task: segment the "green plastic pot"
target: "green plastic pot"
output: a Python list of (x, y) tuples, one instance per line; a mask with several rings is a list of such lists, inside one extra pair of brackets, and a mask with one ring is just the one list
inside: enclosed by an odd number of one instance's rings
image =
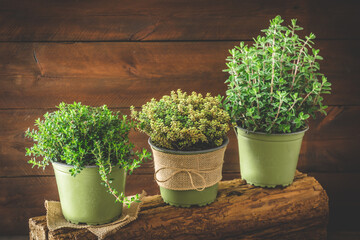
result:
[(167, 189), (163, 187), (159, 186), (161, 195), (165, 203), (167, 203), (173, 206), (180, 207), (191, 207), (192, 205), (199, 206), (205, 206), (215, 201), (216, 197), (217, 197), (218, 187), (218, 183), (214, 185), (209, 187), (208, 187), (201, 191), (193, 190), (187, 190), (183, 191)]
[(269, 134), (249, 131), (236, 126), (235, 131), (237, 135), (239, 150), (240, 167), (241, 177), (249, 184), (256, 186), (273, 188), (277, 186), (288, 186), (293, 182), (303, 137), (308, 128), (302, 131), (293, 133), (279, 134)]
[[(105, 186), (101, 184), (101, 178), (97, 166), (87, 166), (78, 174), (75, 177), (71, 176), (69, 170), (73, 167), (69, 165), (61, 163), (53, 162), (52, 164), (54, 169), (59, 195), (61, 204), (62, 212), (66, 220), (72, 223), (78, 224), (83, 223), (90, 225), (97, 225), (111, 222), (116, 219), (121, 215), (123, 206), (120, 202), (115, 202), (115, 197), (108, 193)], [(125, 188), (126, 174), (125, 170), (118, 167), (114, 167), (109, 178), (113, 179), (112, 184), (111, 185), (119, 192), (124, 192)]]
[[(170, 205), (178, 207), (204, 206), (205, 206), (215, 201), (218, 191), (218, 183), (215, 184), (200, 191), (196, 190), (175, 190), (169, 189), (159, 186), (162, 199), (164, 200), (164, 202)], [(205, 150), (193, 151), (185, 151), (171, 150), (155, 146), (151, 141), (150, 137), (148, 142), (152, 149), (166, 153), (170, 154), (174, 154), (187, 155), (191, 158), (193, 154), (194, 155), (212, 152), (217, 150), (221, 148), (226, 148), (229, 141), (227, 137), (221, 146), (214, 148)]]

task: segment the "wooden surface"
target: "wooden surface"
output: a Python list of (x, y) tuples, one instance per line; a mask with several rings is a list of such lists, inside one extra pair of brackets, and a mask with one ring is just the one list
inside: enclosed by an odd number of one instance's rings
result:
[[(316, 180), (301, 173), (297, 173), (294, 183), (287, 188), (267, 189), (254, 187), (239, 179), (219, 183), (219, 193), (216, 201), (210, 205), (205, 207), (179, 208), (173, 207), (164, 203), (159, 195), (145, 197), (137, 220), (122, 228), (107, 239), (209, 239), (314, 239), (326, 239), (326, 229), (329, 211), (328, 204), (328, 198), (325, 191)], [(92, 233), (85, 229), (61, 229), (54, 231), (48, 231), (45, 216), (31, 218), (29, 222), (30, 238), (35, 240), (76, 239), (97, 239)]]
[[(181, 88), (186, 91), (210, 92), (215, 95), (224, 94), (227, 87), (224, 83), (228, 74), (221, 71), (225, 68), (225, 58), (229, 55), (228, 50), (238, 44), (237, 40), (214, 42), (159, 42), (133, 43), (124, 42), (56, 43), (0, 43), (0, 59), (2, 86), (0, 90), (0, 108), (22, 109), (53, 108), (62, 101), (70, 102), (81, 101), (86, 104), (95, 105), (106, 104), (111, 107), (123, 107), (127, 108), (132, 105), (139, 107), (153, 97), (157, 99), (175, 89)], [(315, 43), (325, 60), (321, 62), (321, 68), (328, 78), (334, 84), (332, 96), (325, 96), (326, 104), (333, 105), (360, 105), (360, 81), (354, 81), (357, 77), (357, 71), (351, 71), (360, 65), (360, 51), (356, 51), (359, 41), (351, 40), (342, 41), (326, 40), (320, 40)]]
[(0, 40), (8, 41), (127, 41), (208, 40), (251, 39), (259, 33), (259, 29), (267, 28), (268, 20), (278, 14), (286, 18), (298, 18), (301, 25), (305, 27), (307, 33), (312, 31), (322, 38), (332, 39), (349, 38), (359, 38), (358, 25), (358, 19), (359, 11), (356, 0), (329, 1), (325, 0), (295, 0), (291, 1), (275, 0), (270, 1), (264, 0), (239, 1), (235, 0), (220, 1), (216, 0), (176, 0), (171, 2), (164, 0), (143, 0), (139, 1), (127, 0), (118, 1), (114, 0), (104, 2), (94, 1), (68, 1), (62, 2), (42, 0), (29, 1), (25, 0), (18, 1), (1, 1), (2, 17), (2, 26), (0, 30)]
[[(128, 113), (129, 105), (139, 107), (153, 97), (158, 98), (174, 89), (181, 88), (187, 91), (211, 92), (224, 95), (227, 87), (223, 84), (227, 76), (223, 71), (228, 50), (242, 40), (249, 41), (268, 25), (269, 19), (279, 14), (289, 22), (289, 18), (298, 18), (298, 23), (305, 28), (304, 35), (313, 32), (317, 35), (316, 45), (324, 59), (321, 63), (321, 70), (333, 84), (333, 94), (325, 97), (325, 102), (329, 105), (328, 116), (319, 118), (310, 122), (310, 130), (306, 133), (300, 156), (298, 169), (315, 176), (328, 192), (330, 200), (330, 216), (329, 229), (348, 231), (358, 230), (360, 210), (360, 164), (358, 154), (360, 139), (360, 84), (358, 73), (360, 62), (359, 26), (360, 2), (355, 0), (297, 0), (293, 1), (279, 0), (246, 0), (242, 1), (190, 0), (185, 1), (145, 0), (132, 1), (128, 0), (100, 2), (96, 0), (81, 1), (11, 0), (0, 0), (0, 209), (0, 224), (0, 234), (24, 234), (28, 232), (27, 221), (29, 217), (44, 214), (43, 199), (57, 200), (58, 196), (52, 169), (40, 170), (31, 168), (27, 163), (24, 147), (32, 145), (30, 141), (24, 138), (24, 131), (33, 125), (35, 119), (50, 111), (62, 101), (70, 102), (77, 101), (96, 106), (106, 104), (113, 109)], [(159, 190), (152, 178), (153, 170), (151, 160), (128, 178), (127, 190), (129, 194), (139, 192), (143, 189), (154, 194)], [(232, 130), (229, 134), (230, 143), (225, 156), (224, 179), (239, 178), (237, 141)], [(132, 132), (131, 137), (139, 147), (147, 147), (147, 136)]]
[[(328, 231), (327, 236), (327, 240), (359, 240), (360, 238), (360, 232), (358, 231), (335, 231), (337, 232)], [(5, 236), (0, 236), (0, 240), (28, 240), (30, 236), (26, 235), (15, 235), (11, 236), (7, 235)]]

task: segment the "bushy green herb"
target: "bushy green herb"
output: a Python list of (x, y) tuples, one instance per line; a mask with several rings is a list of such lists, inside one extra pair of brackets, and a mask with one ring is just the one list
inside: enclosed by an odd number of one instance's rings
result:
[[(110, 110), (105, 105), (101, 107), (92, 107), (84, 105), (80, 103), (68, 104), (62, 103), (58, 106), (58, 110), (51, 113), (45, 113), (43, 121), (39, 118), (35, 122), (37, 130), (29, 128), (26, 132), (26, 136), (33, 139), (35, 143), (32, 147), (26, 149), (26, 155), (33, 158), (28, 162), (36, 166), (45, 168), (51, 162), (60, 162), (74, 166), (70, 171), (71, 175), (76, 176), (86, 165), (97, 165), (103, 184), (107, 187), (109, 192), (120, 202), (124, 202), (129, 205), (133, 200), (138, 201), (138, 196), (134, 199), (127, 199), (123, 193), (118, 193), (114, 188), (110, 186), (111, 181), (108, 177), (114, 167), (122, 168), (131, 173), (135, 168), (139, 167), (141, 162), (149, 158), (150, 154), (145, 150), (138, 152), (133, 152), (134, 144), (130, 142), (128, 136), (130, 131), (134, 126), (134, 122), (127, 120), (127, 116)], [(43, 158), (38, 161), (39, 157)]]
[(227, 69), (223, 70), (230, 73), (229, 79), (224, 83), (228, 84), (227, 96), (225, 105), (233, 121), (239, 126), (248, 130), (271, 133), (295, 132), (306, 128), (306, 121), (310, 116), (315, 117), (316, 111), (324, 114), (327, 107), (322, 104), (323, 98), (321, 94), (330, 93), (331, 85), (323, 74), (319, 73), (320, 66), (317, 60), (322, 60), (318, 50), (311, 47), (316, 36), (311, 33), (302, 40), (295, 32), (303, 29), (296, 24), (296, 19), (291, 20), (291, 25), (287, 27), (282, 25), (283, 21), (279, 15), (270, 21), (269, 29), (262, 30), (266, 35), (255, 38), (253, 46), (247, 46), (244, 42), (229, 51), (231, 55), (227, 59)]
[(180, 90), (170, 92), (170, 96), (165, 95), (158, 101), (154, 99), (142, 106), (142, 110), (138, 113), (132, 106), (132, 117), (138, 121), (138, 128), (142, 131), (149, 135), (152, 141), (156, 146), (176, 150), (194, 150), (207, 149), (222, 145), (223, 142), (229, 129), (229, 122), (230, 118), (227, 112), (221, 106), (221, 98), (212, 97), (209, 93), (204, 97), (200, 94), (194, 92), (190, 95)]

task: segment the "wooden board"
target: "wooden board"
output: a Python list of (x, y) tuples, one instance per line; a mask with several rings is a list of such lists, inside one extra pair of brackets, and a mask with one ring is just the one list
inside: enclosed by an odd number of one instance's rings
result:
[[(1, 80), (0, 97), (0, 109), (19, 108), (52, 108), (62, 101), (69, 102), (79, 101), (89, 105), (99, 105), (106, 104), (112, 107), (127, 107), (134, 105), (139, 107), (154, 97), (158, 99), (172, 90), (180, 88), (186, 91), (210, 92), (214, 95), (220, 94), (224, 96), (227, 87), (224, 83), (228, 74), (221, 71), (225, 68), (225, 58), (229, 55), (228, 49), (233, 48), (239, 42), (195, 42), (119, 43), (100, 43), (6, 43), (0, 44), (0, 76)], [(358, 45), (358, 41), (318, 41), (316, 47), (321, 48), (321, 53), (325, 60), (321, 63), (322, 71), (333, 84), (333, 94), (325, 96), (326, 103), (332, 105), (349, 105), (360, 104), (360, 81), (357, 81), (357, 71), (360, 64)]]
[[(300, 156), (298, 168), (303, 171), (325, 171), (338, 172), (345, 171), (349, 172), (360, 171), (360, 162), (356, 161), (358, 153), (357, 149), (360, 136), (357, 131), (360, 118), (360, 106), (349, 106), (347, 107), (330, 107), (328, 111), (328, 116), (311, 122), (310, 129), (305, 136)], [(34, 120), (42, 116), (48, 110), (43, 109), (39, 110), (6, 110), (0, 111), (0, 176), (18, 176), (41, 175), (53, 175), (53, 170), (49, 168), (44, 171), (42, 169), (32, 168), (27, 162), (29, 158), (25, 156), (25, 147), (30, 147), (32, 144), (30, 139), (24, 138), (24, 131), (29, 127), (33, 126)], [(230, 142), (225, 154), (224, 172), (239, 172), (239, 162), (237, 140), (232, 129), (229, 133)], [(147, 141), (148, 137), (144, 134), (139, 132), (132, 132), (130, 138), (140, 149), (146, 148), (150, 151)], [(136, 171), (140, 173), (153, 173), (153, 166), (151, 160)], [(128, 109), (119, 109), (126, 114), (130, 113)]]
[[(11, 234), (27, 234), (27, 221), (29, 217), (45, 215), (44, 200), (58, 200), (57, 188), (54, 177), (18, 177), (14, 178), (0, 178), (0, 192), (2, 193), (0, 199), (0, 214), (7, 217), (0, 218), (0, 235)], [(308, 174), (317, 178), (327, 192), (330, 200), (330, 222), (328, 227), (331, 231), (357, 229), (358, 223), (358, 217), (360, 213), (360, 208), (359, 204), (360, 198), (360, 186), (356, 183), (360, 182), (360, 173), (313, 173)], [(157, 184), (153, 179), (153, 175), (132, 175), (127, 179), (126, 192), (129, 195), (140, 192), (144, 189), (151, 195), (158, 194), (159, 190)], [(239, 178), (239, 174), (225, 174), (222, 180), (229, 180)]]
[(355, 30), (359, 24), (359, 3), (353, 0), (337, 1), (322, 0), (318, 1), (306, 0), (285, 1), (281, 0), (268, 1), (264, 0), (240, 1), (195, 0), (185, 1), (178, 0), (174, 1), (152, 0), (133, 1), (129, 0), (100, 2), (95, 0), (89, 1), (67, 1), (55, 2), (43, 0), (28, 1), (23, 0), (19, 1), (0, 1), (1, 16), (0, 41), (112, 41), (116, 40), (127, 41), (188, 40), (222, 40), (251, 39), (268, 26), (269, 20), (279, 14), (288, 20), (292, 18), (298, 18), (301, 25), (306, 29), (305, 33), (314, 32), (321, 38), (330, 39), (338, 39), (359, 38), (359, 32)]
[[(321, 186), (314, 178), (308, 177), (304, 174), (298, 173), (293, 184), (285, 189), (263, 189), (250, 186), (240, 179), (220, 182), (218, 196), (214, 203), (206, 207), (178, 208), (164, 204), (159, 195), (149, 196), (144, 199), (142, 209), (136, 221), (115, 232), (106, 239), (209, 239), (317, 239), (326, 239), (326, 229), (328, 218), (328, 198)], [(95, 239), (93, 234), (85, 229), (62, 229), (49, 232), (44, 224), (46, 217), (29, 219), (30, 234), (31, 238), (39, 240), (39, 236), (44, 236), (48, 232), (48, 240), (63, 239)]]

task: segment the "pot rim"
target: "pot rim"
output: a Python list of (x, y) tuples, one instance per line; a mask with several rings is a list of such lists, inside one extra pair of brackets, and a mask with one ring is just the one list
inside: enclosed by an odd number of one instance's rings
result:
[(229, 142), (229, 138), (226, 136), (225, 136), (223, 144), (220, 146), (208, 149), (202, 150), (187, 151), (181, 150), (172, 150), (160, 147), (155, 146), (152, 142), (150, 137), (149, 136), (148, 143), (151, 147), (152, 148), (158, 151), (171, 154), (184, 155), (189, 155), (202, 154), (212, 152), (223, 148), (227, 146)]
[(241, 127), (237, 126), (234, 127), (236, 133), (236, 128), (238, 128), (243, 131), (247, 134), (255, 134), (259, 135), (276, 136), (287, 136), (296, 135), (302, 133), (304, 133), (309, 130), (309, 126), (307, 125), (305, 129), (296, 132), (288, 133), (272, 133), (258, 132), (245, 129)]

